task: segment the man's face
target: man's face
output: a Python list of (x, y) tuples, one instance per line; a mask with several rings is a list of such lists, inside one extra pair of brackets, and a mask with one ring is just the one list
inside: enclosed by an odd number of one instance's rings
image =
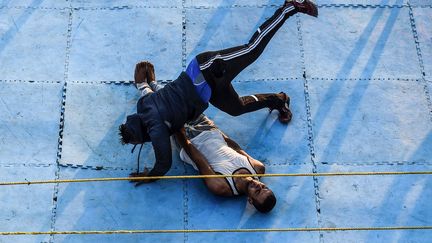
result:
[(248, 187), (248, 197), (252, 200), (258, 203), (263, 203), (266, 198), (273, 193), (265, 184), (257, 180), (253, 179), (253, 180), (249, 182)]

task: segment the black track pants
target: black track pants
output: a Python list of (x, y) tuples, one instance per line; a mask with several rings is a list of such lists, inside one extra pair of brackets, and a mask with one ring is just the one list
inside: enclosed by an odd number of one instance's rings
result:
[(256, 60), (261, 54), (276, 32), (284, 23), (288, 18), (297, 12), (291, 3), (288, 3), (276, 10), (273, 16), (263, 23), (253, 35), (247, 44), (222, 50), (202, 53), (196, 56), (201, 71), (205, 79), (209, 84), (212, 90), (210, 103), (219, 109), (231, 115), (236, 116), (267, 107), (274, 108), (280, 107), (282, 102), (281, 97), (276, 94), (257, 94), (249, 96), (240, 97), (231, 85), (232, 80), (244, 69)]

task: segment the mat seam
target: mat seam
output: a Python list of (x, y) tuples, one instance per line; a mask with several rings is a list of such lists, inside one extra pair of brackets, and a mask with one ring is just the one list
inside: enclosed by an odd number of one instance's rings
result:
[[(63, 74), (64, 81), (62, 89), (62, 97), (60, 113), (59, 129), (58, 142), (57, 154), (56, 163), (57, 169), (56, 167), (55, 179), (60, 179), (60, 166), (59, 166), (61, 158), (63, 141), (64, 121), (65, 107), (66, 101), (67, 85), (69, 62), (71, 42), (72, 23), (73, 15), (73, 9), (69, 7), (69, 13), (67, 30), (66, 45), (65, 55), (64, 72), (64, 76)], [(53, 200), (53, 204), (51, 218), (51, 232), (56, 230), (57, 205), (58, 199), (59, 183), (54, 184)], [(54, 235), (51, 234), (50, 237), (49, 242), (54, 242)]]
[[(312, 173), (317, 173), (317, 165), (315, 161), (315, 157), (314, 138), (313, 131), (311, 114), (310, 99), (308, 85), (307, 71), (306, 66), (305, 51), (303, 43), (303, 38), (301, 17), (296, 14), (296, 20), (299, 42), (300, 55), (303, 73), (303, 78), (304, 94), (307, 123), (308, 141), (309, 153), (310, 159), (312, 163)], [(317, 222), (318, 226), (322, 226), (321, 211), (319, 192), (318, 181), (317, 176), (313, 176), (314, 195), (316, 215), (317, 215)], [(319, 232), (319, 242), (323, 243), (324, 239), (323, 238), (323, 232)]]
[[(409, 82), (416, 82), (423, 81), (425, 78), (415, 79), (393, 78), (329, 78), (307, 77), (311, 80), (336, 81), (386, 81)], [(280, 77), (276, 78), (263, 78), (243, 80), (234, 80), (233, 83), (240, 83), (259, 82), (284, 81), (303, 80), (303, 77)], [(104, 81), (68, 81), (68, 83), (77, 84), (112, 84), (125, 85), (129, 85), (133, 84), (133, 81), (123, 81), (108, 80)], [(0, 84), (2, 82), (6, 83), (8, 82), (13, 83), (11, 82), (20, 83), (18, 82), (25, 83), (60, 83), (63, 81), (43, 81), (25, 80), (15, 79), (13, 80), (0, 80)], [(157, 80), (160, 84), (165, 84), (169, 83), (173, 81), (171, 78), (166, 80)], [(429, 83), (432, 81), (424, 80)]]
[(422, 78), (419, 82), (423, 85), (423, 89), (426, 101), (429, 114), (430, 121), (432, 122), (432, 106), (431, 95), (430, 95), (428, 83), (426, 79), (426, 73), (423, 58), (422, 51), (419, 39), (419, 35), (418, 35), (416, 23), (412, 6), (409, 3), (409, 12), (411, 27), (416, 48), (417, 53), (418, 61), (419, 62), (422, 76)]
[[(144, 9), (176, 9), (180, 8), (185, 9), (219, 9), (242, 8), (277, 8), (281, 6), (278, 4), (262, 4), (256, 5), (238, 4), (234, 4), (222, 6), (207, 6), (203, 5), (191, 6), (185, 6), (182, 2), (182, 7), (174, 6), (159, 6), (137, 5), (124, 5), (120, 6), (100, 7), (85, 7), (83, 6), (79, 7), (75, 6), (55, 7), (44, 7), (22, 6), (0, 6), (0, 9), (29, 9), (52, 10), (68, 10), (72, 8), (75, 11), (93, 11), (116, 10), (121, 10)], [(394, 3), (396, 4), (316, 4), (320, 8), (404, 8), (410, 5), (405, 3), (401, 4)], [(426, 5), (415, 5), (415, 7), (420, 8), (432, 8), (432, 5)]]
[[(324, 166), (335, 165), (339, 165), (360, 166), (358, 167), (365, 166), (383, 165), (386, 166), (396, 166), (400, 165), (407, 166), (432, 165), (432, 161), (384, 161), (362, 162), (357, 162), (353, 161), (349, 162), (337, 161), (326, 161), (318, 162), (319, 164)], [(60, 167), (65, 168), (79, 169), (88, 170), (96, 170), (113, 171), (117, 170), (128, 171), (135, 171), (135, 168), (120, 167), (100, 166), (93, 166), (73, 164), (59, 164)], [(21, 167), (30, 167), (34, 168), (45, 167), (57, 166), (56, 164), (42, 163), (1, 163), (0, 168)], [(271, 163), (265, 162), (266, 166), (278, 166), (276, 167), (285, 166), (294, 166), (307, 165), (310, 163), (304, 162), (299, 162), (277, 163)], [(171, 168), (177, 170), (181, 168), (177, 166), (174, 166)]]
[[(187, 32), (186, 7), (186, 0), (182, 0), (181, 6), (182, 8), (182, 37), (181, 41), (182, 51), (182, 69), (185, 70), (186, 68), (187, 55), (186, 50)], [(189, 190), (187, 181), (188, 180), (182, 179), (183, 191), (183, 229), (187, 230), (189, 227), (189, 221), (188, 202), (189, 204), (188, 195), (188, 190)], [(189, 238), (189, 234), (187, 232), (183, 233), (183, 242), (188, 242)], [(183, 169), (185, 175), (187, 171), (187, 169), (184, 163), (183, 164)]]

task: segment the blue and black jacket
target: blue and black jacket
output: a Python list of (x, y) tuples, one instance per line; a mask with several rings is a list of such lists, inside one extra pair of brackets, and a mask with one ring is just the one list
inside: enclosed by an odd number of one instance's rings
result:
[(170, 136), (182, 128), (184, 124), (197, 118), (208, 106), (200, 97), (195, 88), (189, 76), (183, 71), (176, 80), (168, 84), (163, 88), (155, 92), (140, 98), (137, 104), (137, 113), (128, 117), (125, 126), (137, 136), (138, 140), (143, 142), (151, 141), (154, 149), (156, 160), (154, 167), (149, 174), (151, 176), (158, 176), (165, 175), (171, 167), (172, 161), (172, 157), (170, 140)]

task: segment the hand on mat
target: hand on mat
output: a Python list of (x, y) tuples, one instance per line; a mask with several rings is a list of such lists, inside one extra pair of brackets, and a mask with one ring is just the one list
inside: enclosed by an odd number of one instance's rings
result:
[[(131, 178), (138, 177), (147, 177), (149, 173), (149, 171), (146, 167), (143, 172), (134, 172), (129, 174), (130, 179)], [(135, 187), (136, 187), (142, 184), (146, 183), (150, 183), (156, 180), (152, 179), (138, 180), (131, 179), (130, 181), (131, 183), (135, 183)]]

